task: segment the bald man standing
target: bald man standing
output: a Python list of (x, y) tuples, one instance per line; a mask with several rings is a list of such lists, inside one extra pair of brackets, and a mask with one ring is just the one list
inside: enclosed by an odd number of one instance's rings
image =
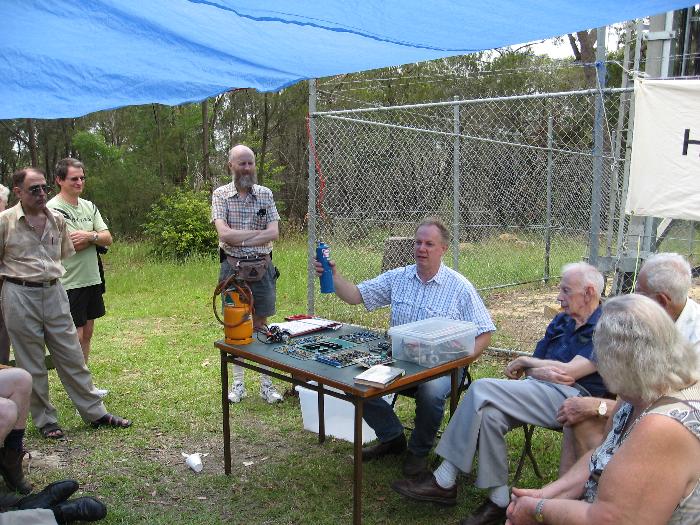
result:
[[(253, 258), (264, 258), (268, 261), (266, 271), (261, 280), (247, 282), (252, 291), (255, 308), (253, 322), (256, 329), (267, 324), (267, 318), (275, 313), (276, 283), (279, 273), (272, 262), (272, 241), (277, 240), (279, 233), (279, 215), (270, 189), (257, 184), (257, 177), (254, 151), (244, 145), (236, 145), (229, 152), (228, 168), (233, 178), (232, 182), (216, 189), (212, 196), (212, 221), (217, 231), (219, 241), (221, 265), (219, 277), (220, 282), (230, 276), (238, 260)], [(230, 402), (237, 403), (247, 396), (244, 384), (243, 368), (234, 364), (234, 381), (228, 397)], [(273, 385), (269, 376), (262, 374), (260, 384), (260, 396), (270, 404), (281, 402), (283, 398)]]

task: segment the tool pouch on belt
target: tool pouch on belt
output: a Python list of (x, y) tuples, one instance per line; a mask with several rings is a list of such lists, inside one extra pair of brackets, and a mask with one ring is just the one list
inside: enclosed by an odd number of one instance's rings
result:
[(238, 258), (230, 256), (226, 256), (227, 261), (235, 273), (238, 279), (250, 282), (260, 281), (264, 276), (271, 260), (269, 255), (265, 255), (257, 258)]

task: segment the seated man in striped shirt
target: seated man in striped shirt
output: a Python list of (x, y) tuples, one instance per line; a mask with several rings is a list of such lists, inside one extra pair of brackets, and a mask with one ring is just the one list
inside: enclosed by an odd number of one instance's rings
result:
[[(343, 277), (331, 260), (336, 295), (348, 304), (363, 304), (369, 311), (391, 305), (391, 327), (437, 316), (473, 322), (478, 327), (474, 353), (480, 354), (488, 345), (495, 327), (483, 302), (473, 285), (462, 275), (444, 265), (441, 261), (449, 246), (450, 234), (443, 222), (436, 218), (429, 218), (422, 221), (415, 230), (414, 256), (416, 264), (387, 271), (375, 278), (355, 285)], [(415, 426), (407, 445), (403, 426), (390, 405), (381, 398), (369, 400), (364, 405), (364, 419), (376, 433), (379, 443), (363, 449), (362, 456), (363, 461), (401, 454), (408, 448), (408, 454), (402, 467), (406, 476), (415, 476), (427, 468), (427, 456), (432, 447), (443, 416), (445, 402), (451, 391), (450, 375), (421, 384), (415, 390), (416, 409)], [(316, 271), (320, 276), (323, 267), (316, 261)]]

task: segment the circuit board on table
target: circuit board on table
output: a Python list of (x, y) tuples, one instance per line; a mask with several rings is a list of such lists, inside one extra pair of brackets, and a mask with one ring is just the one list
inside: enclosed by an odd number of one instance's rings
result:
[(361, 331), (336, 337), (316, 335), (304, 337), (279, 346), (273, 349), (277, 352), (301, 360), (315, 360), (333, 367), (341, 368), (353, 365), (359, 365), (368, 367), (380, 364), (388, 364), (392, 362), (391, 353), (391, 347), (382, 334), (370, 331)]

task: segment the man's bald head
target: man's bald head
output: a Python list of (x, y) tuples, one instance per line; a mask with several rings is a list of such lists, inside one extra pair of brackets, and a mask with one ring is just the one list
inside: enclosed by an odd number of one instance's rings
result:
[(255, 158), (254, 152), (247, 146), (240, 144), (230, 149), (228, 166), (235, 186), (238, 191), (246, 192), (252, 189), (257, 182)]

